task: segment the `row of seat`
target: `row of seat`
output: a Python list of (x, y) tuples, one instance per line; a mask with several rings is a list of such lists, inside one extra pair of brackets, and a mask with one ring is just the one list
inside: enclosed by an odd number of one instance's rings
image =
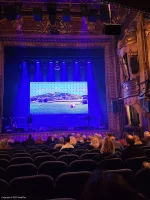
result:
[[(34, 175), (39, 174), (43, 174), (51, 176), (55, 179), (61, 174), (70, 171), (70, 172), (85, 171), (91, 171), (91, 172), (96, 169), (107, 170), (111, 170), (128, 168), (132, 170), (134, 174), (135, 173), (142, 168), (142, 166), (143, 162), (148, 161), (148, 158), (144, 157), (141, 157), (137, 158), (133, 158), (129, 159), (124, 162), (120, 159), (118, 158), (108, 159), (104, 160), (97, 164), (96, 163), (95, 161), (91, 160), (78, 160), (72, 161), (70, 164), (68, 161), (68, 164), (64, 162), (59, 160), (60, 161), (53, 160), (55, 161), (44, 161), (40, 164), (36, 166), (35, 165), (31, 163), (17, 164), (9, 165), (6, 169), (6, 171), (4, 168), (0, 168), (0, 178), (2, 178), (8, 181), (9, 181), (16, 177), (23, 176)], [(45, 158), (40, 157), (41, 161)], [(67, 160), (68, 157), (64, 158)]]
[[(83, 171), (81, 172), (70, 172), (64, 173), (58, 176), (58, 178), (54, 181), (52, 177), (45, 175), (36, 175), (16, 178), (12, 180), (9, 184), (5, 181), (1, 179), (0, 180), (0, 195), (3, 196), (7, 195), (14, 196), (23, 196), (27, 198), (28, 199), (37, 199), (44, 200), (54, 198), (73, 198), (78, 200), (81, 196), (85, 185), (89, 178), (91, 174), (92, 173), (87, 171)], [(105, 174), (112, 173), (116, 173), (122, 176), (128, 183), (128, 184), (139, 192), (143, 194), (148, 198), (150, 198), (150, 192), (149, 188), (150, 182), (150, 169), (142, 169), (136, 173), (135, 177), (133, 173), (130, 169), (121, 169), (119, 170), (109, 170), (104, 172)]]

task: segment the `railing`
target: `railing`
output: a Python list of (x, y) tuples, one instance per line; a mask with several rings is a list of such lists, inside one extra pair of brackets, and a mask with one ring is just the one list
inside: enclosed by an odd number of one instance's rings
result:
[(122, 87), (122, 97), (125, 98), (136, 96), (140, 95), (139, 94), (139, 84), (137, 79), (133, 79), (135, 80), (131, 80), (124, 83)]

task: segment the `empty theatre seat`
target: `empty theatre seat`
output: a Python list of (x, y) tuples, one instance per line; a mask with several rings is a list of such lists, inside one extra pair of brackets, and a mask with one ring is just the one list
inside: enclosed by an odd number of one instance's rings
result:
[(16, 165), (11, 165), (7, 167), (6, 172), (6, 180), (8, 181), (12, 180), (12, 179), (17, 177), (26, 176), (37, 175), (37, 169), (35, 165), (31, 164), (14, 164)]
[(68, 155), (66, 155), (60, 156), (58, 160), (61, 161), (65, 162), (68, 166), (71, 162), (72, 162), (76, 160), (79, 160), (79, 156), (70, 154)]
[(63, 151), (70, 153), (75, 149), (72, 148), (67, 148), (60, 150), (62, 151), (65, 152)]
[(80, 159), (91, 159), (95, 157), (95, 156), (99, 154), (97, 153), (84, 153), (86, 154), (82, 154), (80, 157)]
[(142, 168), (142, 165), (144, 161), (148, 161), (148, 158), (143, 156), (144, 157), (138, 157), (127, 159), (125, 162), (126, 168), (129, 168), (130, 169), (135, 173), (138, 171)]
[(12, 158), (19, 157), (30, 157), (32, 156), (28, 153), (16, 153), (12, 155)]
[(3, 197), (7, 197), (9, 193), (9, 186), (7, 182), (5, 180), (1, 179), (0, 180), (0, 194), (1, 200)]
[(68, 167), (66, 163), (59, 161), (48, 161), (43, 163), (39, 166), (38, 173), (39, 174), (43, 174), (51, 176), (55, 180), (59, 175), (68, 171)]
[(17, 164), (29, 163), (33, 163), (33, 159), (30, 157), (14, 157), (16, 158), (12, 158), (10, 162), (10, 165)]
[(77, 149), (79, 150), (74, 150), (70, 153), (73, 154), (80, 156), (79, 157), (83, 154), (88, 152), (87, 151), (83, 149)]
[(123, 169), (124, 167), (124, 163), (121, 159), (117, 158), (112, 158), (114, 159), (107, 159), (102, 161), (97, 164), (98, 168), (104, 170), (108, 170)]
[(0, 150), (0, 156), (2, 154), (6, 154), (8, 155), (12, 152), (11, 151), (5, 150)]
[(62, 174), (57, 178), (55, 185), (56, 195), (57, 198), (69, 198), (80, 199), (80, 197), (83, 191), (85, 185), (87, 181), (91, 174), (90, 172), (70, 172)]
[(31, 156), (35, 153), (39, 152), (43, 152), (41, 151), (43, 150), (37, 149), (33, 150), (29, 150), (28, 152)]
[(24, 150), (14, 150), (13, 152), (12, 150), (12, 155), (18, 153), (28, 153)]
[(63, 155), (68, 155), (70, 153), (63, 151), (59, 152), (53, 152), (52, 155), (56, 157), (57, 158), (58, 158)]
[(110, 170), (104, 171), (104, 174), (115, 173), (116, 173), (123, 177), (127, 182), (130, 186), (135, 187), (135, 178), (133, 172), (129, 169), (120, 169), (118, 170)]
[(4, 169), (0, 167), (0, 179), (5, 179), (5, 169)]
[(49, 153), (47, 152), (36, 152), (38, 153), (34, 153), (32, 156), (33, 160), (34, 159), (39, 156), (49, 155)]
[(37, 175), (33, 176), (21, 177), (13, 179), (10, 183), (10, 195), (13, 196), (25, 196), (27, 199), (32, 200), (36, 199), (39, 200), (44, 200), (50, 198), (54, 198), (54, 181), (51, 177), (44, 175)]
[(50, 161), (57, 161), (57, 158), (51, 155), (47, 155), (45, 156), (39, 156), (35, 158), (34, 162), (37, 167), (41, 166), (39, 165), (42, 164), (43, 162)]
[(143, 194), (144, 194), (147, 199), (150, 199), (150, 169), (142, 169), (136, 173), (135, 178), (136, 182), (136, 186), (139, 192)]
[(9, 161), (11, 158), (11, 156), (6, 154), (0, 154), (0, 159), (5, 159)]
[(150, 159), (150, 149), (148, 149), (143, 152), (145, 152), (145, 156), (149, 159)]
[(0, 167), (4, 168), (5, 169), (8, 167), (9, 163), (9, 161), (5, 159), (0, 159)]
[(49, 148), (44, 151), (47, 152), (50, 154), (54, 153), (55, 152), (60, 152), (58, 151), (60, 150), (56, 149)]
[(96, 165), (95, 161), (91, 160), (75, 160), (77, 161), (73, 161), (69, 166), (69, 171), (71, 172), (86, 171), (91, 171), (95, 170), (97, 166)]

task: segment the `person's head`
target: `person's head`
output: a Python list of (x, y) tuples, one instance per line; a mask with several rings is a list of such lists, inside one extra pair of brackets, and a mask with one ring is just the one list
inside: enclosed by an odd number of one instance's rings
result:
[(70, 143), (70, 137), (67, 137), (66, 139), (66, 143)]
[(114, 153), (115, 151), (115, 147), (113, 142), (111, 138), (107, 137), (106, 137), (103, 142), (102, 144), (101, 151), (100, 149), (101, 153)]
[(48, 136), (47, 141), (52, 141), (52, 140), (51, 136)]
[(5, 138), (1, 140), (0, 143), (1, 148), (7, 148), (8, 144), (8, 140), (9, 139)]
[(150, 137), (150, 132), (146, 131), (144, 133), (144, 138)]
[(101, 173), (101, 171), (97, 171), (93, 172), (88, 181), (83, 191), (82, 200), (124, 200), (131, 199), (138, 200), (140, 199), (137, 192), (131, 187), (128, 184), (121, 176), (115, 173)]
[(88, 135), (88, 141), (91, 141), (92, 137), (91, 135)]
[(64, 144), (64, 139), (65, 138), (61, 137), (59, 139), (59, 144)]
[(77, 142), (75, 137), (74, 136), (70, 136), (70, 143), (75, 146)]
[(126, 141), (128, 145), (134, 145), (134, 141), (135, 143), (133, 136), (128, 134), (126, 137)]
[(57, 139), (57, 134), (54, 134), (53, 137), (53, 139)]
[(42, 140), (41, 136), (39, 136), (38, 135), (37, 140)]
[(139, 136), (135, 135), (134, 137), (133, 135), (134, 143), (135, 144), (142, 144), (142, 142), (140, 140)]
[(76, 138), (80, 138), (81, 136), (80, 132), (79, 134), (78, 132), (76, 135)]
[(95, 136), (94, 136), (91, 141), (91, 147), (92, 145), (94, 149), (95, 149), (99, 148), (100, 144), (98, 138)]
[(28, 139), (32, 139), (32, 135), (30, 133), (28, 136)]

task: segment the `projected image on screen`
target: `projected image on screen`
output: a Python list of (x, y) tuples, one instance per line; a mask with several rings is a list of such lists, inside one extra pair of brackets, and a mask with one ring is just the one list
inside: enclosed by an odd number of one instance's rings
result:
[(88, 97), (87, 86), (87, 82), (30, 82), (30, 114), (87, 114), (88, 112)]

